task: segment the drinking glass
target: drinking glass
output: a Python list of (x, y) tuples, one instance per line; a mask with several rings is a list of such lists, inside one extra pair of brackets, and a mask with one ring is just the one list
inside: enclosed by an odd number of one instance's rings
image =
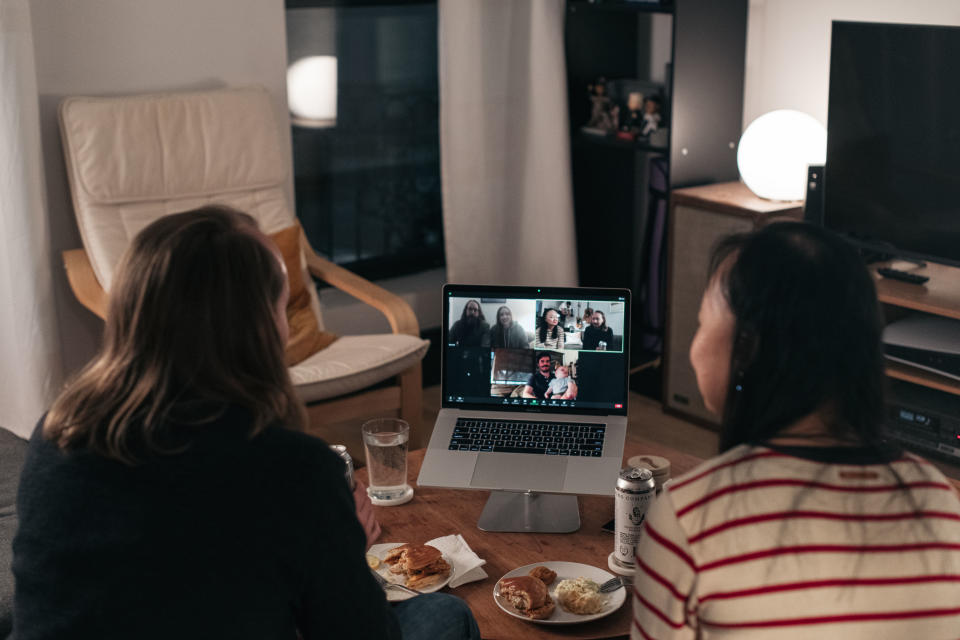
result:
[(369, 484), (367, 491), (373, 504), (386, 506), (401, 504), (410, 500), (413, 495), (413, 489), (407, 484), (407, 456), (409, 437), (409, 424), (404, 420), (393, 418), (380, 418), (366, 421), (362, 426), (362, 434), (365, 450)]

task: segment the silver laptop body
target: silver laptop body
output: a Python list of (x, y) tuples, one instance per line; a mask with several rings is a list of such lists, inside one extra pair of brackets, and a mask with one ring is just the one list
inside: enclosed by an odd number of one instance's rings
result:
[[(420, 486), (575, 494), (612, 495), (622, 461), (626, 430), (629, 361), (630, 291), (621, 289), (444, 286), (444, 314), (442, 336), (443, 401), (418, 478)], [(535, 358), (550, 353), (554, 377), (559, 375), (558, 367), (566, 367), (578, 390), (575, 398), (564, 399), (558, 392), (550, 399), (523, 398), (526, 351), (531, 357), (529, 377), (539, 373)], [(562, 431), (549, 442), (522, 441), (531, 452), (516, 452), (518, 441), (497, 441), (491, 427), (477, 427), (477, 432), (464, 431), (464, 425), (509, 425), (509, 434), (528, 431), (535, 434)], [(540, 341), (538, 322), (557, 306), (566, 337), (563, 350), (548, 342)], [(521, 349), (517, 330), (511, 343), (491, 332), (506, 308), (532, 341)], [(605, 330), (587, 331), (582, 314), (587, 306), (605, 309)], [(474, 345), (484, 323), (473, 323), (471, 331), (456, 323), (473, 313), (472, 303), (478, 303), (488, 326), (487, 336)], [(469, 445), (457, 445), (456, 433), (466, 433)], [(603, 442), (590, 450), (592, 437), (600, 432)], [(490, 359), (489, 372), (483, 365), (485, 357)], [(459, 364), (461, 360), (472, 363), (465, 368)], [(488, 396), (482, 389), (489, 384)], [(496, 307), (497, 317), (490, 317)]]

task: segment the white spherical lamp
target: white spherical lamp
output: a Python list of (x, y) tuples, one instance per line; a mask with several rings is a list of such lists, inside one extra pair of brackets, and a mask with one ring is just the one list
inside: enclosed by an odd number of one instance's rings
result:
[(302, 126), (321, 127), (333, 126), (336, 122), (337, 114), (337, 60), (335, 56), (309, 56), (296, 61), (288, 68), (287, 77), (288, 104), (294, 123)]
[(758, 196), (766, 199), (787, 201), (800, 200), (805, 197), (808, 165), (825, 164), (827, 132), (823, 125), (810, 115), (794, 110), (776, 110), (760, 116), (747, 127), (740, 139), (737, 154), (737, 164), (743, 182)]

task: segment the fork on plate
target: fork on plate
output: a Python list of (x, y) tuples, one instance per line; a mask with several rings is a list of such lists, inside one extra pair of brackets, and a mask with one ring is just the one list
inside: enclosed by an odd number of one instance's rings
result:
[(599, 588), (599, 593), (609, 593), (615, 591), (620, 588), (625, 586), (627, 584), (624, 578), (620, 576), (611, 579), (601, 584)]
[(415, 595), (422, 595), (422, 592), (398, 583), (394, 583), (389, 581), (383, 576), (375, 570), (371, 569), (371, 572), (382, 589), (395, 588), (409, 593)]

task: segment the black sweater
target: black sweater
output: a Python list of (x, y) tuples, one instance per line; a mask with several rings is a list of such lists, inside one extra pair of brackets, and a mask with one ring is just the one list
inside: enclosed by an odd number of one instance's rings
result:
[(273, 426), (252, 439), (241, 434), (250, 418), (236, 408), (202, 429), (186, 452), (157, 458), (133, 467), (86, 452), (64, 454), (34, 431), (19, 488), (20, 527), (14, 542), (14, 636), (17, 640), (90, 638), (99, 640), (169, 638), (294, 639), (298, 627), (304, 638), (399, 638), (397, 622), (364, 560), (365, 537), (344, 477), (344, 465), (322, 440)]

